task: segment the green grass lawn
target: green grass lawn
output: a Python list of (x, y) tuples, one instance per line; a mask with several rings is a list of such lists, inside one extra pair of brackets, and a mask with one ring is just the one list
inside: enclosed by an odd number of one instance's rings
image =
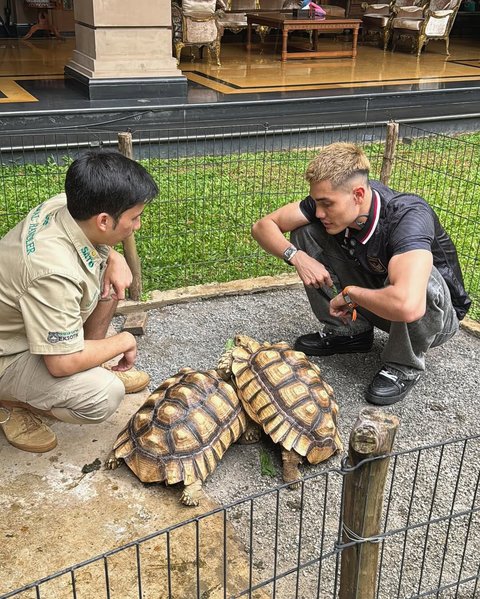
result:
[[(160, 196), (145, 210), (142, 228), (136, 236), (138, 249), (142, 262), (144, 291), (167, 289), (215, 281), (220, 282), (288, 271), (288, 267), (279, 260), (266, 255), (250, 237), (250, 227), (259, 217), (288, 202), (301, 199), (309, 192), (303, 176), (306, 166), (316, 153), (316, 148), (273, 152), (239, 153), (211, 156), (200, 155), (166, 160), (152, 158), (142, 162), (159, 184)], [(418, 193), (431, 204), (456, 244), (463, 270), (466, 286), (475, 301), (471, 316), (480, 319), (479, 231), (480, 223), (480, 133), (453, 138), (438, 136), (413, 140), (398, 145), (395, 163), (390, 183), (393, 188)], [(0, 234), (4, 234), (36, 204), (63, 190), (63, 180), (70, 159), (65, 159), (60, 165), (52, 160), (43, 165), (0, 165), (0, 203), (2, 215)], [(383, 144), (364, 145), (372, 163), (372, 178), (379, 178), (383, 152)]]

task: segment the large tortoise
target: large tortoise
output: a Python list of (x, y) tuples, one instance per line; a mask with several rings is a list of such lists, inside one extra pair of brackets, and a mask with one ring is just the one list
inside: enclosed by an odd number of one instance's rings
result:
[(163, 481), (168, 485), (183, 482), (184, 488), (180, 501), (185, 505), (191, 506), (198, 505), (203, 481), (213, 472), (225, 452), (246, 430), (246, 416), (232, 385), (224, 381), (215, 370), (199, 371), (185, 368), (166, 380), (152, 393), (119, 434), (106, 464), (107, 468), (117, 468), (122, 458), (139, 479), (146, 483)]
[[(311, 464), (318, 464), (343, 448), (337, 429), (338, 406), (333, 398), (333, 390), (322, 378), (318, 366), (308, 360), (304, 353), (295, 351), (286, 343), (262, 344), (245, 335), (236, 335), (235, 346), (220, 359), (219, 370), (227, 378), (231, 376), (248, 417), (263, 428), (273, 441), (282, 445), (283, 477), (285, 482), (297, 481), (300, 477), (299, 465), (305, 456)], [(245, 440), (254, 440), (255, 432), (248, 423), (248, 429), (244, 436)]]

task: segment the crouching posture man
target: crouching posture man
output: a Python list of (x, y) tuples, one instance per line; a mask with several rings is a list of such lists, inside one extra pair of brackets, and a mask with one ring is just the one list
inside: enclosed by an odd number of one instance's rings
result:
[[(0, 241), (0, 270), (3, 276), (0, 291), (0, 425), (8, 441), (18, 449), (42, 453), (53, 449), (57, 442), (55, 434), (37, 415), (42, 413), (69, 423), (99, 423), (116, 411), (126, 392), (136, 392), (147, 386), (149, 378), (146, 373), (130, 370), (136, 359), (136, 340), (130, 333), (124, 332), (104, 338), (119, 299), (123, 299), (132, 277), (124, 258), (111, 248), (139, 229), (144, 206), (159, 193), (155, 182), (142, 166), (115, 151), (87, 151), (70, 165), (65, 180), (65, 194), (60, 194), (38, 206)], [(119, 363), (110, 370), (102, 367), (103, 363), (120, 356)]]
[[(296, 340), (295, 349), (310, 355), (325, 356), (341, 353), (368, 352), (372, 347), (374, 325), (390, 334), (382, 355), (383, 364), (368, 387), (365, 398), (372, 404), (387, 405), (402, 400), (415, 384), (425, 369), (425, 354), (429, 348), (443, 344), (455, 334), (471, 303), (465, 290), (455, 248), (433, 211), (425, 201), (416, 195), (396, 192), (376, 181), (369, 181), (369, 161), (361, 149), (349, 143), (337, 143), (326, 146), (307, 168), (306, 178), (310, 185), (310, 195), (301, 201), (286, 205), (258, 221), (252, 228), (253, 236), (265, 250), (294, 266), (303, 282), (313, 311), (324, 327), (322, 331), (303, 335)], [(292, 232), (290, 244), (284, 237), (285, 232)]]

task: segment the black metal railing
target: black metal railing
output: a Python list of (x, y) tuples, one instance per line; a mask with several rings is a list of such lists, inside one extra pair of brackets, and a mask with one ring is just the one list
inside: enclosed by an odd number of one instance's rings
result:
[[(138, 129), (132, 132), (134, 157), (142, 162), (158, 182), (160, 193), (158, 199), (146, 209), (142, 228), (136, 235), (138, 252), (142, 261), (143, 291), (162, 290), (211, 282), (223, 282), (285, 272), (288, 267), (259, 248), (250, 235), (250, 226), (261, 216), (290, 201), (301, 199), (309, 192), (304, 177), (305, 168), (320, 147), (337, 140), (353, 142), (363, 146), (372, 163), (372, 178), (379, 178), (382, 170), (386, 137), (386, 125), (279, 127), (259, 126), (197, 129), (184, 136), (173, 130), (142, 130), (140, 120)], [(480, 318), (479, 232), (480, 224), (480, 135), (450, 136), (430, 132), (401, 124), (389, 183), (393, 188), (420, 194), (430, 203), (456, 244), (467, 288), (474, 302), (471, 317)], [(36, 204), (63, 190), (63, 179), (69, 163), (86, 147), (117, 147), (117, 134), (111, 131), (76, 130), (56, 134), (0, 137), (0, 235), (4, 234)]]
[[(346, 475), (385, 457), (367, 459), (352, 467), (346, 458), (340, 466), (304, 478), (299, 489), (291, 492), (286, 485), (250, 496), (129, 543), (1, 595), (0, 599), (33, 597), (37, 599), (91, 597), (98, 599), (114, 597), (130, 598), (187, 599), (224, 598), (329, 599), (338, 597), (342, 573), (341, 554), (350, 547), (377, 542), (380, 547), (376, 587), (370, 596), (380, 599), (419, 599), (424, 597), (473, 598), (478, 596), (480, 575), (479, 500), (480, 465), (478, 459), (480, 439), (477, 435), (390, 454), (390, 464), (384, 498), (380, 533), (373, 538), (345, 537), (343, 500)], [(7, 582), (3, 577), (0, 588), (4, 590)]]

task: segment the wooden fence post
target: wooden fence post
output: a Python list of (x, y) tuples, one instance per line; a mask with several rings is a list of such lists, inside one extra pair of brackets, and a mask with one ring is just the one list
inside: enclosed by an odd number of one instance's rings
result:
[[(355, 540), (376, 537), (380, 532), (380, 520), (382, 511), (383, 495), (390, 458), (384, 458), (371, 461), (347, 473), (344, 480), (343, 531), (342, 537), (345, 544)], [(349, 446), (349, 466), (354, 467), (363, 460), (391, 452), (396, 431), (399, 424), (398, 418), (373, 408), (367, 408), (362, 410), (351, 432)], [(375, 599), (376, 589), (379, 543), (363, 541), (342, 550), (341, 561), (341, 570), (339, 599)]]
[[(142, 289), (142, 284), (141, 265), (136, 246), (134, 234), (133, 234), (123, 241), (123, 249), (125, 258), (132, 272), (133, 280), (129, 290), (129, 296), (131, 300), (138, 301), (141, 299)], [(120, 132), (118, 135), (118, 148), (121, 154), (133, 160), (133, 151), (132, 136), (130, 132)]]
[(383, 184), (388, 185), (394, 161), (398, 139), (399, 133), (399, 124), (394, 122), (389, 122), (387, 125), (386, 141), (381, 170), (380, 180)]

